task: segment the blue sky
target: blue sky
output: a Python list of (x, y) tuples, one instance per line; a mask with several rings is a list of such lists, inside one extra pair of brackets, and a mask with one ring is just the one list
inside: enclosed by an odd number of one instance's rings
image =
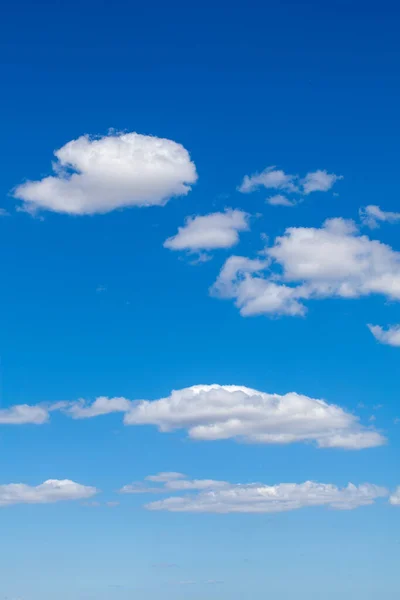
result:
[(90, 600), (239, 599), (251, 595), (306, 599), (398, 598), (399, 587), (396, 573), (400, 536), (398, 364), (400, 355), (400, 278), (398, 153), (400, 68), (399, 9), (394, 3), (328, 2), (217, 4), (102, 4), (83, 1), (64, 6), (21, 2), (7, 5), (1, 25), (2, 141), (0, 244), (3, 260), (0, 321), (0, 528), (0, 600)]

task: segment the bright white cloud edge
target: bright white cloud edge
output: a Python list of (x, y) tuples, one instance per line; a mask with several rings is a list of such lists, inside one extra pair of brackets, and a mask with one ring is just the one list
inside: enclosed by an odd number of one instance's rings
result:
[(394, 325), (389, 327), (385, 329), (378, 325), (373, 325), (369, 324), (368, 327), (371, 332), (377, 341), (378, 341), (382, 344), (388, 345), (396, 347), (400, 347), (400, 325)]
[(39, 209), (75, 215), (105, 213), (122, 207), (163, 205), (172, 197), (186, 195), (197, 180), (196, 168), (189, 155), (188, 151), (180, 144), (171, 140), (134, 133), (114, 133), (101, 137), (92, 137), (85, 135), (69, 142), (54, 152), (56, 159), (53, 168), (55, 174), (37, 181), (28, 181), (17, 187), (13, 192), (15, 198), (23, 201), (25, 210), (32, 212)]

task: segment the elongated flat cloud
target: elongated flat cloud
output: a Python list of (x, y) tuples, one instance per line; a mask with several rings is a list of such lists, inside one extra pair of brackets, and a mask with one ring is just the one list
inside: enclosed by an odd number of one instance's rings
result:
[(99, 492), (95, 487), (81, 485), (70, 480), (59, 480), (51, 479), (37, 486), (31, 486), (21, 483), (0, 485), (0, 507), (16, 504), (42, 504), (53, 503), (61, 501), (85, 499), (93, 496)]
[(374, 336), (380, 343), (396, 347), (400, 347), (400, 325), (396, 325), (389, 327), (385, 329), (380, 326), (376, 325), (368, 325), (368, 327)]
[(359, 210), (359, 214), (361, 219), (361, 222), (372, 229), (379, 227), (381, 222), (394, 223), (400, 222), (400, 213), (396, 212), (390, 212), (381, 210), (380, 206), (374, 205), (369, 205), (364, 207)]
[(389, 246), (360, 234), (352, 221), (337, 218), (326, 220), (321, 228), (293, 227), (286, 229), (284, 235), (276, 238), (272, 246), (264, 248), (263, 259), (254, 260), (246, 257), (232, 256), (226, 262), (209, 293), (217, 297), (233, 299), (243, 316), (264, 314), (275, 315), (304, 315), (307, 309), (304, 300), (335, 298), (353, 299), (378, 293), (391, 300), (400, 300), (400, 253), (395, 251)]
[(273, 206), (277, 206), (294, 207), (297, 203), (293, 200), (291, 200), (285, 196), (281, 194), (277, 194), (267, 198), (266, 202), (270, 205)]
[(30, 406), (32, 405), (22, 404), (24, 405), (15, 405), (5, 409), (0, 409), (0, 424), (14, 425), (31, 424), (42, 424), (48, 421), (49, 417), (48, 410), (44, 407), (37, 405)]
[[(297, 175), (288, 174), (274, 166), (270, 166), (260, 173), (255, 173), (251, 175), (246, 175), (237, 190), (242, 193), (251, 193), (261, 188), (281, 190), (291, 193), (298, 193), (303, 195), (307, 195), (313, 192), (328, 192), (338, 180), (342, 179), (342, 176), (327, 172), (326, 170), (318, 170), (307, 173), (305, 177), (301, 178)], [(291, 205), (289, 200), (285, 203), (279, 202), (279, 198), (284, 198), (284, 196), (274, 196), (269, 204), (274, 204), (274, 197), (276, 200), (275, 204), (279, 204), (288, 206)]]
[(118, 412), (127, 412), (130, 408), (131, 402), (125, 398), (121, 397), (115, 397), (111, 398), (105, 397), (98, 397), (94, 402), (90, 403), (84, 400), (68, 403), (61, 407), (62, 410), (74, 419), (86, 419)]
[(235, 484), (224, 482), (224, 486), (203, 490), (196, 494), (189, 494), (182, 496), (174, 496), (146, 504), (145, 509), (156, 511), (210, 513), (273, 513), (296, 510), (303, 508), (323, 506), (333, 509), (342, 510), (349, 510), (372, 504), (380, 497), (385, 497), (389, 494), (386, 489), (369, 483), (357, 486), (350, 483), (345, 488), (339, 488), (332, 484), (317, 483), (308, 481), (300, 484), (292, 483), (282, 483), (272, 486), (260, 483), (244, 484)]
[(190, 438), (198, 440), (211, 440), (232, 439), (264, 444), (287, 444), (297, 442), (315, 442), (318, 447), (356, 449), (378, 446), (385, 442), (383, 436), (373, 429), (362, 426), (357, 417), (332, 404), (295, 393), (289, 393), (285, 395), (270, 394), (239, 386), (224, 386), (216, 385), (198, 385), (174, 391), (168, 397), (153, 401), (140, 401), (133, 404), (131, 410), (125, 414), (124, 422), (128, 425), (156, 425), (160, 431), (165, 432), (181, 429), (187, 430)]
[(228, 209), (224, 212), (211, 213), (203, 216), (188, 217), (184, 226), (178, 228), (178, 233), (174, 236), (167, 239), (163, 246), (172, 250), (187, 250), (193, 252), (195, 251), (228, 248), (236, 245), (239, 241), (239, 232), (249, 230), (249, 214), (240, 210)]
[(400, 506), (400, 486), (398, 486), (394, 493), (390, 496), (389, 501), (393, 506)]
[[(250, 443), (273, 444), (286, 444), (300, 442), (314, 442), (318, 447), (333, 448), (359, 449), (383, 445), (386, 440), (375, 428), (362, 426), (357, 417), (336, 405), (293, 392), (282, 395), (267, 393), (241, 386), (215, 384), (211, 385), (197, 385), (172, 392), (170, 396), (152, 401), (99, 397), (92, 403), (81, 400), (76, 402), (60, 402), (49, 406), (48, 411), (59, 411), (74, 419), (87, 419), (113, 413), (123, 413), (125, 425), (154, 425), (162, 432), (184, 429), (192, 439), (205, 440), (231, 439)], [(154, 483), (165, 483), (170, 488), (179, 488), (186, 485), (184, 474), (166, 472), (151, 476), (146, 481)], [(134, 483), (130, 493), (142, 493), (153, 490), (153, 486)]]
[[(146, 494), (157, 494), (170, 493), (176, 491), (205, 490), (206, 489), (219, 489), (229, 486), (225, 481), (219, 481), (208, 479), (189, 480), (182, 473), (161, 473), (156, 475), (148, 476), (141, 482), (136, 482), (123, 486), (118, 493), (127, 494), (137, 494), (141, 493)], [(151, 481), (161, 485), (150, 487), (145, 482)]]
[(53, 166), (55, 174), (38, 181), (29, 181), (17, 187), (14, 191), (14, 197), (23, 201), (25, 209), (30, 212), (40, 209), (76, 215), (104, 213), (123, 207), (138, 206), (164, 205), (171, 197), (186, 195), (197, 180), (196, 168), (187, 151), (183, 146), (171, 140), (132, 133), (119, 133), (96, 138), (85, 135), (69, 142), (55, 152), (56, 161)]

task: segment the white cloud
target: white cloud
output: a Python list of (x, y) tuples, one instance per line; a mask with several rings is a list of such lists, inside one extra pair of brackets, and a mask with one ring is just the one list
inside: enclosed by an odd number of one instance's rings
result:
[(109, 397), (98, 397), (92, 404), (84, 400), (80, 400), (76, 402), (67, 403), (60, 408), (74, 419), (81, 419), (90, 418), (117, 412), (127, 412), (130, 408), (131, 402), (125, 398), (121, 397), (107, 398)]
[(379, 206), (375, 205), (368, 205), (368, 206), (360, 208), (359, 213), (362, 223), (372, 229), (379, 227), (379, 222), (384, 222), (393, 223), (400, 222), (400, 213), (396, 212), (389, 212), (381, 210)]
[(281, 206), (292, 207), (296, 205), (296, 202), (287, 198), (287, 197), (281, 194), (278, 194), (267, 198), (266, 202), (270, 205), (275, 206)]
[(243, 193), (250, 193), (260, 188), (260, 187), (286, 190), (292, 192), (299, 190), (294, 183), (296, 176), (287, 174), (282, 170), (276, 169), (276, 166), (270, 166), (260, 173), (256, 173), (250, 176), (246, 175), (237, 190)]
[(363, 427), (357, 417), (332, 404), (292, 392), (284, 395), (270, 394), (239, 386), (197, 385), (174, 391), (168, 397), (153, 401), (139, 401), (133, 404), (131, 410), (125, 414), (124, 422), (128, 425), (156, 425), (162, 433), (185, 428), (192, 439), (203, 440), (233, 439), (246, 441), (250, 443), (277, 444), (285, 444), (297, 442), (314, 442), (320, 447), (356, 449), (378, 446), (386, 441), (375, 429)]
[(374, 336), (380, 343), (397, 347), (400, 347), (400, 325), (396, 325), (389, 327), (385, 330), (381, 326), (375, 325), (368, 325), (368, 327)]
[[(307, 173), (303, 179), (300, 179), (298, 175), (291, 175), (286, 173), (282, 170), (277, 169), (275, 166), (270, 166), (260, 173), (256, 173), (250, 176), (246, 175), (238, 189), (239, 192), (246, 193), (251, 193), (262, 187), (269, 189), (283, 190), (292, 193), (296, 192), (300, 194), (307, 195), (313, 192), (326, 192), (330, 190), (337, 181), (344, 177), (332, 173), (328, 173), (325, 169)], [(272, 204), (279, 204), (289, 206), (295, 204), (283, 196), (277, 195), (266, 201)]]
[(290, 483), (283, 483), (271, 486), (260, 483), (244, 484), (233, 484), (226, 482), (224, 487), (216, 488), (206, 491), (201, 491), (197, 494), (190, 494), (183, 496), (173, 496), (166, 499), (150, 503), (145, 506), (148, 510), (160, 510), (174, 512), (222, 513), (274, 513), (295, 510), (307, 507), (323, 506), (340, 510), (350, 510), (361, 506), (370, 505), (378, 498), (388, 496), (388, 491), (384, 488), (371, 484), (365, 484), (357, 486), (349, 483), (347, 487), (339, 488), (332, 484), (325, 484), (308, 481), (302, 484)]
[(400, 506), (400, 485), (390, 497), (389, 500), (390, 504), (394, 505), (395, 506)]
[(71, 141), (55, 152), (56, 161), (53, 165), (54, 174), (39, 181), (29, 181), (17, 187), (14, 191), (14, 197), (24, 201), (24, 208), (30, 212), (40, 209), (77, 215), (103, 213), (119, 208), (131, 206), (140, 206), (163, 205), (172, 197), (187, 194), (197, 179), (196, 169), (186, 149), (181, 145), (171, 140), (132, 133), (117, 133), (95, 138), (86, 135)]
[(343, 298), (355, 298), (375, 294), (380, 294), (392, 300), (400, 300), (400, 254), (387, 245), (359, 234), (353, 222), (339, 218), (326, 220), (321, 228), (292, 227), (287, 229), (283, 236), (276, 238), (274, 244), (264, 250), (264, 260), (233, 256), (227, 260), (210, 292), (214, 296), (234, 299), (243, 316), (266, 314), (303, 315), (307, 311), (303, 300), (338, 297)]
[(60, 501), (84, 499), (89, 498), (98, 493), (98, 490), (94, 487), (82, 485), (69, 480), (48, 480), (37, 486), (31, 486), (20, 483), (12, 484), (0, 485), (0, 507), (16, 504), (41, 504), (52, 503)]
[(325, 170), (317, 170), (314, 172), (309, 172), (301, 182), (303, 189), (303, 193), (307, 195), (311, 193), (316, 191), (325, 192), (330, 190), (336, 182), (344, 177), (334, 174), (330, 174)]
[(5, 409), (0, 409), (0, 424), (20, 425), (25, 424), (42, 424), (48, 421), (49, 417), (48, 411), (45, 407), (37, 405), (33, 406), (25, 404), (21, 405), (15, 405)]
[(232, 247), (239, 242), (239, 232), (249, 230), (249, 214), (240, 210), (227, 209), (225, 212), (218, 212), (202, 216), (188, 217), (184, 226), (178, 228), (178, 233), (174, 236), (167, 239), (164, 244), (164, 247), (174, 250), (186, 250), (193, 251), (207, 250)]
[(158, 483), (165, 483), (167, 482), (185, 478), (185, 475), (181, 473), (177, 472), (161, 472), (155, 475), (151, 475), (146, 477), (146, 480)]

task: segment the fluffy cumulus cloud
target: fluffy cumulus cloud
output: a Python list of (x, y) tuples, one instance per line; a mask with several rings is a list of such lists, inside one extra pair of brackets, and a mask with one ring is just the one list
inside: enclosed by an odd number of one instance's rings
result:
[(35, 424), (42, 424), (48, 421), (49, 417), (49, 412), (45, 407), (38, 405), (30, 405), (25, 404), (21, 405), (15, 405), (5, 409), (0, 409), (0, 424), (12, 425)]
[(334, 485), (308, 481), (300, 484), (292, 483), (283, 483), (275, 485), (267, 485), (262, 483), (240, 484), (234, 484), (227, 482), (216, 482), (217, 486), (191, 487), (187, 486), (187, 490), (199, 490), (196, 494), (189, 493), (182, 496), (175, 496), (149, 503), (145, 507), (150, 510), (178, 512), (217, 513), (273, 513), (296, 510), (301, 508), (323, 506), (333, 509), (350, 510), (362, 506), (373, 504), (377, 498), (386, 497), (388, 493), (387, 489), (371, 484), (365, 484), (357, 486), (350, 483), (345, 488), (339, 488)]
[[(214, 385), (197, 385), (174, 391), (168, 397), (153, 401), (140, 401), (133, 404), (131, 410), (125, 414), (124, 421), (126, 425), (156, 425), (162, 433), (179, 429), (186, 429), (190, 437), (197, 440), (210, 440), (233, 439), (262, 444), (285, 444), (297, 442), (315, 442), (319, 447), (334, 448), (357, 449), (378, 446), (386, 441), (375, 429), (363, 427), (357, 417), (332, 404), (295, 393), (283, 395), (265, 393), (245, 387)], [(182, 485), (182, 481), (178, 480), (173, 485)]]
[(370, 330), (373, 335), (380, 343), (397, 347), (400, 347), (400, 325), (396, 325), (389, 327), (385, 329), (380, 326), (376, 325), (368, 325)]
[(12, 484), (0, 485), (0, 507), (17, 504), (42, 504), (53, 503), (61, 501), (85, 499), (90, 498), (99, 492), (95, 487), (81, 485), (70, 480), (56, 480), (48, 480), (37, 486), (32, 486), (20, 483)]
[(105, 213), (121, 207), (163, 205), (172, 197), (186, 195), (197, 180), (196, 168), (187, 151), (182, 145), (170, 140), (133, 133), (119, 133), (96, 138), (86, 135), (70, 142), (54, 152), (56, 160), (53, 166), (54, 174), (38, 181), (28, 181), (14, 189), (14, 196), (24, 202), (24, 208), (30, 212), (40, 209), (76, 215)]
[(395, 251), (389, 246), (360, 234), (352, 221), (337, 218), (326, 220), (321, 228), (292, 227), (287, 229), (283, 236), (277, 237), (272, 246), (265, 248), (262, 259), (251, 259), (234, 255), (227, 260), (210, 292), (214, 296), (233, 299), (243, 316), (262, 314), (277, 315), (303, 315), (306, 311), (304, 300), (334, 298), (357, 298), (378, 293), (391, 300), (400, 300), (400, 253)]
[[(328, 192), (338, 180), (342, 179), (342, 176), (327, 172), (326, 170), (318, 170), (307, 173), (305, 177), (301, 178), (297, 175), (288, 174), (274, 166), (270, 166), (260, 173), (255, 173), (251, 175), (246, 175), (237, 190), (242, 193), (251, 193), (261, 188), (281, 190), (291, 193), (298, 193), (303, 195), (307, 195), (313, 192)], [(290, 206), (295, 203), (284, 196), (278, 195), (266, 200), (270, 204)]]
[[(356, 449), (378, 446), (385, 443), (385, 438), (372, 427), (363, 426), (356, 416), (333, 404), (293, 392), (282, 395), (267, 393), (241, 386), (215, 384), (211, 385), (198, 385), (174, 391), (167, 397), (155, 400), (131, 400), (121, 397), (112, 398), (100, 397), (91, 403), (83, 400), (75, 402), (60, 402), (49, 406), (47, 410), (37, 406), (38, 417), (33, 406), (29, 422), (26, 417), (10, 420), (10, 415), (18, 414), (19, 407), (8, 409), (8, 420), (3, 419), (3, 423), (46, 422), (50, 412), (60, 411), (72, 419), (89, 419), (113, 413), (122, 413), (124, 425), (153, 425), (163, 432), (184, 429), (192, 439), (203, 440), (231, 439), (263, 444), (284, 444), (300, 442), (313, 442), (320, 447)], [(167, 472), (147, 477), (146, 485), (136, 483), (124, 492), (141, 493), (154, 490), (153, 484), (165, 483), (169, 489), (183, 489), (185, 477), (180, 473)]]
[(394, 506), (400, 506), (400, 485), (391, 496), (390, 495), (389, 502)]
[(224, 212), (213, 213), (202, 216), (188, 217), (184, 226), (178, 228), (178, 233), (174, 236), (167, 239), (163, 246), (172, 250), (186, 250), (192, 252), (224, 248), (229, 248), (237, 244), (239, 240), (239, 232), (249, 230), (249, 214), (240, 210), (228, 209)]
[(380, 206), (374, 205), (369, 205), (362, 208), (359, 211), (361, 222), (366, 226), (372, 228), (370, 229), (378, 228), (381, 222), (394, 223), (400, 222), (400, 213), (396, 212), (390, 212), (381, 210)]

